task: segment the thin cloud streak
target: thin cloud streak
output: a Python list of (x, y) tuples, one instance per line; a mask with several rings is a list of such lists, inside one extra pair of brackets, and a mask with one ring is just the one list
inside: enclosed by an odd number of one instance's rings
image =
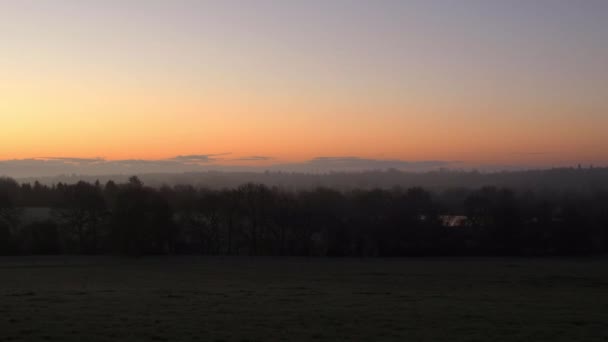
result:
[(57, 161), (69, 163), (83, 164), (96, 163), (103, 162), (107, 161), (103, 158), (83, 158), (61, 157), (40, 157), (42, 158), (37, 158), (34, 160), (41, 160), (39, 159), (50, 161)]
[(236, 161), (267, 161), (272, 160), (275, 158), (268, 156), (249, 156), (247, 157), (243, 157), (235, 159), (232, 160)]
[(207, 163), (216, 162), (222, 159), (216, 157), (225, 155), (229, 155), (231, 153), (221, 153), (219, 154), (212, 154), (190, 155), (181, 155), (168, 159), (170, 161), (174, 161), (180, 163), (194, 164), (203, 163)]

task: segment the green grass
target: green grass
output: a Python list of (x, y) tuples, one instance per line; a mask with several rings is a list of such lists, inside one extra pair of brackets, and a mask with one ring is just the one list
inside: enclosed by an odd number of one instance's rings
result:
[(33, 257), (29, 258), (0, 258), (0, 341), (303, 341), (608, 341), (608, 259), (345, 259), (205, 258), (187, 257), (130, 259), (102, 257), (78, 258)]

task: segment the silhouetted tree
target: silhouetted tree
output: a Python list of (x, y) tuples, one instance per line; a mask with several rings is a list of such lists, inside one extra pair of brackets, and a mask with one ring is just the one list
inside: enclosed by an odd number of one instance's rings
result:
[(45, 221), (43, 222), (36, 222), (26, 225), (20, 232), (20, 240), (22, 243), (21, 250), (27, 254), (41, 254), (45, 255), (52, 254), (59, 254), (61, 250), (59, 239), (59, 231), (56, 223), (49, 221)]
[(15, 180), (7, 178), (0, 178), (0, 255), (3, 255), (15, 253), (16, 249), (14, 245), (13, 236), (15, 233), (15, 229), (18, 223), (18, 211), (15, 205), (15, 201), (18, 194), (19, 187)]
[(167, 201), (155, 190), (144, 187), (142, 182), (137, 177), (132, 177), (127, 185), (121, 188), (116, 198), (116, 202), (112, 212), (112, 232), (115, 248), (120, 252), (131, 255), (171, 253), (173, 250), (176, 234), (173, 226), (171, 209)]
[(249, 252), (252, 256), (261, 254), (261, 246), (269, 216), (270, 206), (272, 197), (270, 189), (263, 185), (249, 183), (238, 188), (237, 191), (245, 223), (243, 232), (249, 244)]
[(97, 253), (99, 245), (99, 230), (106, 215), (106, 205), (99, 184), (93, 185), (81, 181), (74, 185), (63, 187), (63, 199), (60, 205), (55, 208), (55, 212), (60, 221), (66, 228), (68, 232), (68, 237), (70, 240), (70, 235), (74, 235), (78, 245), (78, 251), (81, 253)]

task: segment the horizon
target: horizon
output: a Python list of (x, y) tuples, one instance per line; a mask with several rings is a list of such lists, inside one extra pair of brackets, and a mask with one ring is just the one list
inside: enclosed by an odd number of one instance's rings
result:
[(129, 184), (134, 176), (140, 183), (153, 188), (169, 187), (178, 191), (184, 186), (205, 189), (235, 189), (247, 184), (253, 184), (291, 191), (322, 189), (330, 189), (343, 191), (383, 189), (387, 190), (420, 188), (432, 191), (448, 191), (452, 190), (494, 188), (535, 191), (539, 190), (580, 191), (593, 190), (600, 193), (608, 187), (608, 168), (578, 165), (573, 167), (541, 169), (483, 170), (474, 169), (470, 170), (442, 168), (428, 171), (403, 171), (391, 168), (387, 169), (338, 171), (293, 171), (245, 169), (195, 171), (187, 172), (138, 172), (110, 174), (67, 174), (51, 176), (10, 177), (0, 175), (0, 183), (11, 184), (20, 184), (24, 186), (39, 184), (53, 188), (60, 185), (79, 184)]
[(460, 173), (475, 173), (492, 174), (575, 169), (582, 170), (594, 169), (599, 170), (608, 168), (606, 166), (590, 164), (562, 165), (555, 165), (543, 167), (519, 165), (468, 165), (462, 162), (426, 161), (378, 160), (353, 157), (321, 157), (297, 163), (284, 163), (259, 165), (222, 164), (213, 161), (195, 162), (191, 159), (198, 159), (204, 156), (177, 156), (177, 157), (158, 160), (108, 160), (101, 158), (84, 159), (80, 158), (34, 158), (19, 160), (0, 160), (0, 177), (7, 177), (19, 180), (26, 179), (49, 179), (66, 177), (83, 179), (97, 176), (102, 177), (137, 175), (170, 175), (207, 173), (211, 172), (224, 173), (258, 174), (263, 173), (286, 173), (308, 175), (322, 175), (335, 173), (358, 174), (381, 172), (396, 172), (416, 174), (425, 174), (437, 172)]

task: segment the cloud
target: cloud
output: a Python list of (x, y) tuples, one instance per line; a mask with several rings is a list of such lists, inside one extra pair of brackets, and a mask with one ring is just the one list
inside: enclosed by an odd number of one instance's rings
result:
[(275, 159), (273, 157), (265, 156), (246, 156), (248, 157), (243, 157), (235, 159), (232, 160), (236, 161), (266, 161)]
[(208, 163), (217, 161), (222, 159), (214, 157), (220, 156), (227, 155), (231, 153), (222, 153), (218, 154), (213, 154), (191, 155), (180, 155), (167, 160), (172, 161), (183, 163)]
[(55, 176), (60, 175), (98, 175), (195, 172), (208, 171), (262, 172), (266, 170), (275, 171), (313, 173), (323, 173), (327, 172), (379, 170), (396, 169), (406, 171), (427, 171), (449, 166), (455, 163), (447, 161), (409, 161), (394, 159), (372, 159), (353, 156), (319, 157), (297, 163), (277, 163), (261, 166), (244, 164), (240, 165), (225, 165), (221, 161), (239, 161), (246, 162), (275, 160), (271, 157), (260, 155), (249, 156), (233, 159), (216, 158), (229, 153), (216, 154), (180, 155), (172, 158), (153, 160), (132, 159), (118, 160), (107, 160), (100, 158), (80, 158), (58, 157), (6, 160), (0, 160), (0, 175), (18, 178)]
[(97, 163), (106, 161), (102, 158), (83, 158), (61, 157), (42, 157), (44, 158), (34, 159), (37, 160), (56, 161), (68, 163), (81, 164)]
[(119, 160), (107, 160), (100, 158), (51, 157), (7, 160), (0, 160), (0, 175), (8, 176), (17, 178), (28, 177), (38, 177), (75, 174), (80, 175), (130, 174), (155, 173), (171, 173), (194, 172), (204, 170), (202, 165), (209, 165), (220, 159), (212, 157), (220, 155), (186, 155), (166, 159), (152, 160), (133, 159)]

